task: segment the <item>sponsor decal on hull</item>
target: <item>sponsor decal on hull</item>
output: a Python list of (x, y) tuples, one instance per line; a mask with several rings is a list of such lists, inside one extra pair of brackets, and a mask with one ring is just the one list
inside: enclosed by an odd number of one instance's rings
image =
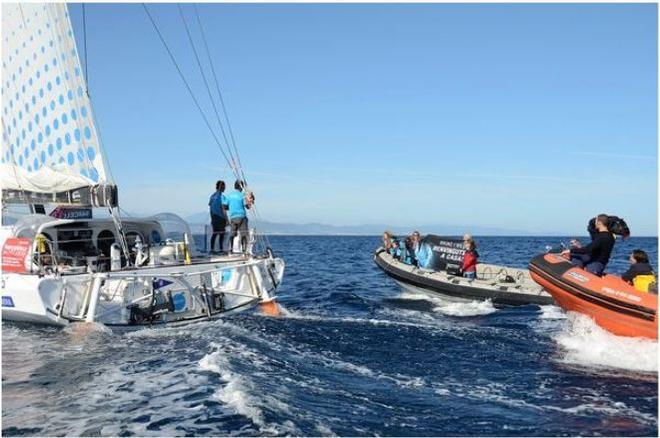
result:
[(626, 299), (631, 301), (638, 302), (642, 301), (641, 297), (639, 297), (639, 296), (622, 291), (616, 290), (609, 287), (602, 287), (601, 289), (602, 291), (612, 295)]
[(579, 273), (574, 271), (571, 271), (566, 274), (569, 277), (571, 277), (576, 280), (582, 283), (586, 283), (589, 282), (589, 278)]
[(26, 258), (31, 248), (32, 240), (27, 238), (8, 238), (5, 243), (2, 249), (2, 271), (7, 272), (11, 272), (22, 273), (26, 272), (25, 263)]
[(15, 307), (13, 300), (10, 296), (2, 296), (2, 307)]

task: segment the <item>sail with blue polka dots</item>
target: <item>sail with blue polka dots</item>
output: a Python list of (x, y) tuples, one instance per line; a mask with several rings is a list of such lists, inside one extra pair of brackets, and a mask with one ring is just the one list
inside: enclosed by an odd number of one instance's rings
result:
[(3, 189), (26, 190), (41, 192), (55, 192), (110, 182), (101, 150), (88, 95), (67, 8), (64, 3), (17, 3), (2, 5), (2, 120), (3, 136), (0, 160)]

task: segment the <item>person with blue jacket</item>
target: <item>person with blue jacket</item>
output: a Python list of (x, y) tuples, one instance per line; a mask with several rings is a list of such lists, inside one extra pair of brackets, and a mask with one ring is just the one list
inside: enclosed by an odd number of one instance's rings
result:
[(248, 227), (247, 209), (251, 208), (254, 201), (254, 197), (251, 193), (247, 196), (243, 193), (244, 185), (244, 181), (237, 180), (234, 185), (235, 190), (228, 194), (225, 198), (225, 205), (227, 212), (231, 229), (230, 252), (233, 245), (234, 238), (240, 233), (241, 239), (241, 247), (244, 251), (247, 241)]
[(210, 197), (209, 202), (212, 230), (210, 245), (210, 253), (217, 253), (214, 249), (216, 240), (219, 240), (219, 252), (222, 252), (226, 226), (227, 222), (225, 210), (224, 206), (225, 202), (225, 196), (223, 193), (225, 189), (225, 182), (219, 179), (216, 183), (216, 190)]
[(414, 255), (414, 259), (416, 260), (416, 265), (421, 268), (425, 268), (427, 267), (431, 257), (431, 252), (429, 247), (426, 243), (422, 242), (420, 234), (418, 231), (414, 231), (411, 238)]

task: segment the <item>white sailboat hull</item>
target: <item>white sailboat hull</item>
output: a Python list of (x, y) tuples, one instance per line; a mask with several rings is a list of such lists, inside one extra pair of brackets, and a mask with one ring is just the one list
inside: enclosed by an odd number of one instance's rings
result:
[(46, 310), (53, 307), (51, 295), (55, 292), (51, 280), (34, 275), (24, 275), (8, 274), (2, 277), (2, 321), (15, 321), (49, 325), (63, 326), (69, 322)]
[[(2, 273), (2, 320), (15, 321), (63, 327), (78, 321), (97, 322), (112, 327), (135, 328), (145, 326), (186, 323), (221, 317), (251, 308), (262, 302), (272, 300), (283, 275), (284, 262), (277, 258), (267, 258), (223, 256), (201, 262), (171, 266), (142, 268), (109, 273), (70, 275), (47, 275)], [(141, 302), (140, 311), (149, 311), (151, 298), (167, 305), (167, 296), (175, 305), (148, 316), (141, 320), (136, 319), (131, 307)], [(152, 284), (157, 281), (172, 282), (156, 290)], [(101, 285), (95, 290), (95, 284)]]

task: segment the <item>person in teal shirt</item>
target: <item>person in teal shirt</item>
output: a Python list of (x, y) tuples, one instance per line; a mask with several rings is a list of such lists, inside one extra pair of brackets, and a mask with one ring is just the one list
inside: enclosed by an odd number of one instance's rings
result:
[(219, 252), (222, 252), (226, 226), (227, 222), (224, 206), (226, 197), (223, 193), (225, 189), (225, 182), (219, 179), (216, 183), (216, 190), (210, 197), (209, 204), (212, 228), (212, 232), (210, 244), (210, 253), (215, 253), (214, 249), (216, 240), (219, 240)]
[(418, 231), (414, 231), (412, 235), (413, 248), (414, 252), (414, 258), (418, 267), (423, 268), (427, 267), (431, 257), (431, 251), (428, 245), (422, 241), (420, 233)]
[(243, 192), (244, 184), (241, 180), (237, 180), (234, 185), (235, 190), (228, 194), (225, 198), (224, 205), (227, 210), (231, 231), (230, 252), (233, 245), (234, 238), (240, 231), (241, 239), (241, 247), (244, 251), (247, 240), (248, 226), (247, 210), (251, 207), (254, 198), (252, 194), (246, 196)]

